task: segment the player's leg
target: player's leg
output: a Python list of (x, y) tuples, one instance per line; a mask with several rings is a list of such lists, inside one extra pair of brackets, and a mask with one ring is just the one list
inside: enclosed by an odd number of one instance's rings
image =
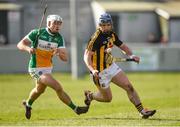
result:
[(84, 99), (85, 104), (89, 106), (92, 100), (95, 100), (101, 102), (111, 102), (112, 98), (112, 95), (110, 87), (111, 77), (111, 76), (114, 71), (114, 70), (118, 70), (116, 69), (114, 69), (114, 65), (113, 65), (108, 68), (102, 71), (98, 74), (99, 76), (98, 80), (97, 78), (95, 78), (91, 73), (90, 76), (91, 78), (98, 89), (99, 90), (95, 93), (90, 92), (92, 91), (86, 91), (84, 92), (85, 96), (85, 101)]
[(85, 96), (85, 101), (84, 99), (85, 104), (89, 106), (92, 100), (95, 100), (101, 102), (111, 102), (112, 98), (112, 95), (110, 87), (104, 88), (100, 88), (102, 87), (97, 86), (98, 90), (97, 92), (93, 93), (90, 91), (86, 91), (84, 92)]
[(45, 84), (50, 87), (54, 89), (56, 92), (58, 96), (61, 101), (68, 105), (71, 101), (70, 97), (65, 93), (60, 83), (57, 82), (51, 75), (52, 74), (45, 74), (41, 76), (40, 81), (41, 83)]
[(94, 100), (101, 102), (111, 102), (112, 98), (112, 95), (110, 87), (109, 87), (105, 89), (104, 89), (100, 87), (98, 87), (98, 89), (99, 91), (95, 93), (92, 94), (93, 101)]
[(141, 103), (141, 102), (138, 95), (136, 91), (133, 87), (132, 85), (125, 74), (123, 73), (125, 72), (121, 71), (119, 73), (112, 78), (112, 82), (118, 86), (122, 88), (126, 91), (130, 101), (135, 105), (137, 105)]
[(130, 101), (134, 104), (137, 109), (143, 116), (143, 118), (148, 118), (148, 117), (153, 115), (156, 111), (155, 110), (149, 111), (151, 110), (146, 110), (144, 109), (139, 97), (136, 91), (133, 87), (132, 85), (123, 71), (121, 71), (113, 77), (112, 80), (113, 83), (122, 88), (126, 91)]
[(30, 93), (29, 97), (27, 101), (28, 106), (31, 106), (36, 99), (43, 93), (44, 93), (45, 90), (47, 86), (39, 82), (37, 82), (36, 85), (37, 86), (33, 89), (32, 90)]
[(40, 83), (36, 83), (36, 87), (32, 89), (29, 95), (29, 98), (25, 101), (24, 99), (23, 104), (25, 107), (25, 115), (27, 119), (30, 119), (31, 115), (31, 109), (33, 108), (31, 108), (34, 101), (45, 91), (46, 87), (46, 85)]
[(78, 114), (86, 113), (88, 111), (88, 107), (79, 107), (74, 104), (69, 96), (63, 89), (61, 84), (54, 79), (51, 75), (52, 74), (43, 74), (42, 76), (41, 74), (40, 81), (41, 83), (45, 84), (50, 87), (56, 91), (57, 95), (61, 101), (67, 105), (72, 109)]

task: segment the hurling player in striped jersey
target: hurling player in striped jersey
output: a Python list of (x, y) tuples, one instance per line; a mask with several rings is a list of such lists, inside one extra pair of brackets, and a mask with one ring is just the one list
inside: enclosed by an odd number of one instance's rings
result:
[(99, 27), (94, 34), (93, 34), (88, 43), (84, 54), (84, 60), (90, 72), (90, 74), (94, 82), (98, 89), (98, 91), (94, 93), (90, 91), (85, 91), (85, 104), (89, 106), (90, 106), (91, 101), (94, 100), (101, 102), (111, 102), (112, 98), (112, 95), (110, 85), (111, 82), (118, 86), (118, 87), (123, 88), (126, 92), (130, 101), (137, 109), (142, 116), (142, 118), (147, 118), (153, 115), (157, 111), (155, 110), (149, 110), (144, 108), (138, 95), (138, 94), (125, 74), (121, 68), (112, 61), (112, 63), (107, 62), (108, 50), (115, 46), (124, 51), (128, 57), (135, 60), (135, 62), (139, 63), (140, 59), (138, 56), (133, 55), (133, 54), (129, 47), (119, 39), (117, 35), (113, 30), (113, 22), (110, 14), (106, 13), (105, 13), (100, 16), (99, 21)]

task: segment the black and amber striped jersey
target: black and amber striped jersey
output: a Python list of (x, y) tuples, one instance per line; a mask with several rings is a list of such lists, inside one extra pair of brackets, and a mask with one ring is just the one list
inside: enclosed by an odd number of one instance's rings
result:
[(99, 72), (109, 67), (110, 65), (106, 63), (105, 57), (106, 53), (107, 52), (105, 52), (107, 48), (112, 48), (114, 44), (115, 45), (119, 47), (123, 42), (120, 40), (119, 39), (115, 32), (111, 32), (107, 34), (103, 33), (102, 32), (100, 29), (97, 29), (95, 33), (93, 35), (89, 41), (87, 46), (86, 49), (90, 51), (93, 51), (94, 53), (92, 58), (93, 68), (99, 71)]

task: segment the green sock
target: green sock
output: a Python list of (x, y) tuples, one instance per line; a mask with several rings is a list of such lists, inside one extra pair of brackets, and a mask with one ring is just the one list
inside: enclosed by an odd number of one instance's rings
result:
[(76, 107), (76, 105), (72, 102), (69, 103), (71, 104), (67, 105), (72, 109), (74, 110)]
[(28, 99), (27, 101), (27, 105), (31, 107), (34, 101), (35, 100)]

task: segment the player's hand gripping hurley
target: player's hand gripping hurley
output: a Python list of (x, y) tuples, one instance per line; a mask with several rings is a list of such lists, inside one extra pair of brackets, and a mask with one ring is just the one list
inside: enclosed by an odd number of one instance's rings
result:
[(133, 62), (140, 63), (138, 62), (133, 58), (121, 58), (113, 57), (111, 51), (113, 49), (109, 48), (106, 50), (106, 57), (105, 55), (106, 63), (110, 64), (114, 62)]

